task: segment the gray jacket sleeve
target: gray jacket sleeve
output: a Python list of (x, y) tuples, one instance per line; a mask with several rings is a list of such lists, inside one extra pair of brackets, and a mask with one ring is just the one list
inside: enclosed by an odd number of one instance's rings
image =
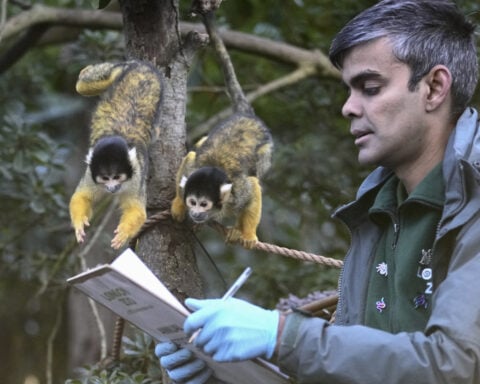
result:
[(464, 228), (458, 236), (446, 279), (439, 285), (432, 299), (432, 314), (424, 332), (403, 333), (393, 334), (360, 325), (342, 326), (329, 324), (321, 319), (307, 317), (297, 313), (287, 316), (278, 356), (278, 363), (282, 371), (298, 379), (299, 383), (318, 383), (335, 384), (346, 383), (433, 384), (449, 383), (474, 384), (480, 383), (480, 236), (472, 236), (472, 231)]

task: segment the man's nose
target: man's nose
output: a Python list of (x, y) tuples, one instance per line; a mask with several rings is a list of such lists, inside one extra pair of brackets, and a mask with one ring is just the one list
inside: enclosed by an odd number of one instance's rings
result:
[(355, 117), (359, 117), (361, 114), (361, 106), (359, 101), (358, 98), (351, 94), (352, 95), (349, 95), (342, 108), (342, 115), (346, 118), (351, 119)]

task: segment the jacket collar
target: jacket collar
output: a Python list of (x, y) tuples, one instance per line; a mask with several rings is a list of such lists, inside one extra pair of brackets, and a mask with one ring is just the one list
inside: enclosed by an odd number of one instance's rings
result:
[(468, 108), (459, 119), (448, 143), (444, 158), (443, 175), (447, 187), (445, 193), (446, 202), (441, 222), (442, 226), (439, 235), (441, 236), (447, 231), (462, 225), (472, 217), (480, 208), (480, 194), (478, 193), (480, 181), (480, 134), (477, 111), (472, 108)]
[[(467, 220), (480, 208), (480, 194), (474, 192), (479, 189), (480, 179), (480, 134), (478, 124), (478, 115), (476, 110), (472, 108), (467, 108), (459, 119), (449, 139), (443, 161), (443, 174), (446, 188), (445, 193), (445, 206), (441, 221), (444, 232), (463, 224)], [(353, 226), (364, 217), (370, 207), (377, 192), (383, 183), (392, 175), (392, 171), (383, 167), (379, 167), (370, 173), (361, 185), (354, 201), (341, 207), (334, 212), (333, 217), (338, 217), (348, 225)], [(467, 205), (473, 205), (471, 209), (463, 209)], [(461, 210), (464, 215), (458, 215)]]

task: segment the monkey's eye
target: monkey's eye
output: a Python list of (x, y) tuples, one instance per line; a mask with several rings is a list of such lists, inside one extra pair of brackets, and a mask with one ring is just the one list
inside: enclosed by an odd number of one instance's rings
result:
[(196, 200), (194, 199), (189, 199), (188, 201), (188, 205), (192, 206), (196, 206)]
[(200, 204), (200, 205), (202, 208), (206, 208), (208, 205), (209, 204), (205, 201), (202, 201)]
[(115, 180), (119, 180), (120, 179), (120, 175), (114, 175), (113, 178)]
[(103, 181), (109, 181), (110, 178), (107, 176), (103, 176), (101, 177)]

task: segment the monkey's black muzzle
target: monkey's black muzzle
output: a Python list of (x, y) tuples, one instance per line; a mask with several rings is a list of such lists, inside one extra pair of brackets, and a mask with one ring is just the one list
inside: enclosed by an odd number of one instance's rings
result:
[(193, 221), (198, 224), (204, 223), (208, 218), (208, 214), (205, 212), (197, 213), (189, 212), (189, 214), (192, 220)]
[(121, 184), (117, 184), (117, 185), (110, 186), (106, 186), (106, 190), (111, 193), (115, 193), (116, 192), (121, 188)]

